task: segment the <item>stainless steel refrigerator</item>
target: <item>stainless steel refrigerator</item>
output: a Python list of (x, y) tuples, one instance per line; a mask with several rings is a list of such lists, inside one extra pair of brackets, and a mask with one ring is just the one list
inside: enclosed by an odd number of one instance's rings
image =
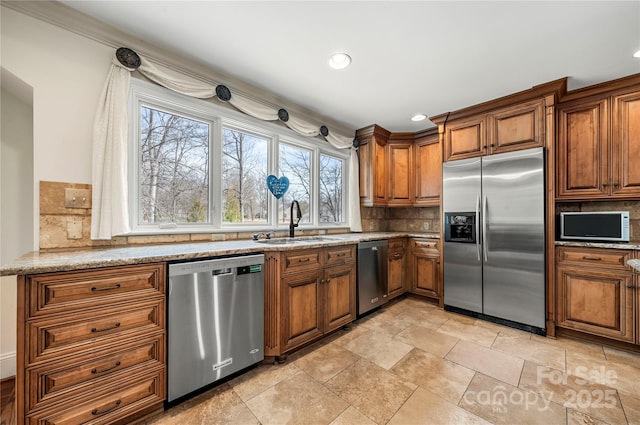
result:
[(525, 150), (443, 163), (444, 289), (444, 303), (446, 309), (506, 324), (537, 333), (545, 334), (545, 247), (544, 156), (543, 147)]

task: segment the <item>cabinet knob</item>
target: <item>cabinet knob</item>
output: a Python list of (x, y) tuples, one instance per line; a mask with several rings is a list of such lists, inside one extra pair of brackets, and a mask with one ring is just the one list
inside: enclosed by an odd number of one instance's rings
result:
[(603, 183), (602, 185), (603, 187), (607, 187), (610, 185), (607, 183)]
[(325, 280), (323, 279), (319, 282), (322, 284), (326, 283), (325, 282)]
[(629, 285), (625, 286), (629, 289), (635, 289), (633, 284), (631, 284)]

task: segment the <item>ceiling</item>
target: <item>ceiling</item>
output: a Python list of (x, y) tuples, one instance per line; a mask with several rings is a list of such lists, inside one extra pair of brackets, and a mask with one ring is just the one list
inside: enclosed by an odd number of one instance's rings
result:
[[(79, 1), (64, 0), (65, 4), (144, 40), (225, 73), (353, 129), (375, 123), (393, 132), (411, 132), (434, 126), (430, 121), (411, 122), (410, 117), (417, 113), (434, 116), (527, 89), (535, 85), (569, 76), (569, 90), (640, 72), (640, 60), (631, 57), (640, 47), (640, 1), (540, 1), (532, 2), (510, 1), (218, 1)], [(329, 54), (345, 51), (354, 59), (349, 69), (335, 71), (327, 66)]]

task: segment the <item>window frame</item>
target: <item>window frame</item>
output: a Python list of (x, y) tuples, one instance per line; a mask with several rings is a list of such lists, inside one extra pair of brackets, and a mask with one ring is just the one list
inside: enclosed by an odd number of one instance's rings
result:
[[(247, 224), (223, 223), (223, 203), (222, 182), (222, 160), (223, 132), (226, 127), (234, 131), (245, 132), (267, 140), (268, 146), (267, 174), (281, 176), (279, 168), (279, 148), (281, 143), (311, 150), (310, 223), (300, 223), (299, 229), (306, 230), (349, 228), (349, 205), (347, 201), (349, 194), (349, 149), (341, 150), (318, 138), (306, 138), (281, 125), (255, 118), (240, 112), (225, 104), (216, 104), (217, 100), (206, 100), (193, 98), (137, 78), (132, 78), (129, 97), (128, 172), (128, 186), (129, 216), (131, 231), (128, 235), (253, 232), (260, 230), (281, 232), (288, 229), (288, 224), (278, 222), (278, 204), (282, 201), (269, 194), (267, 203), (268, 219), (266, 223)], [(209, 124), (209, 223), (139, 224), (140, 213), (139, 204), (140, 125), (140, 109), (143, 105), (150, 108), (204, 122)], [(319, 222), (320, 206), (320, 160), (321, 154), (341, 160), (343, 169), (342, 182), (342, 223)]]

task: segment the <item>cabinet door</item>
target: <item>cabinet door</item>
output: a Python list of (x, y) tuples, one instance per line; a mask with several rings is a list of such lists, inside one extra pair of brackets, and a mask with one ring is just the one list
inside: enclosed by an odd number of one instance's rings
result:
[(640, 91), (629, 94), (613, 97), (613, 134), (612, 153), (613, 183), (612, 192), (615, 197), (640, 197), (640, 167), (637, 162), (640, 157)]
[(561, 266), (557, 268), (558, 311), (557, 325), (601, 336), (634, 343), (635, 338), (634, 331), (633, 276), (629, 273), (624, 273), (588, 268), (576, 268)]
[(445, 155), (445, 161), (475, 157), (486, 154), (486, 139), (485, 116), (480, 117), (467, 120), (446, 125), (445, 132), (445, 145), (444, 149)]
[(413, 202), (413, 163), (412, 159), (413, 153), (413, 142), (390, 142), (387, 146), (389, 178), (388, 179), (388, 195), (387, 204), (397, 206), (411, 206)]
[(493, 113), (488, 116), (489, 135), (489, 154), (493, 154), (543, 146), (544, 140), (543, 100), (537, 100), (503, 109)]
[(324, 291), (324, 332), (329, 332), (353, 321), (356, 319), (356, 269), (355, 265), (347, 265), (345, 266), (333, 267), (325, 270), (323, 279)]
[(425, 255), (419, 252), (414, 252), (413, 257), (413, 267), (412, 292), (421, 295), (437, 298), (440, 297), (438, 279), (439, 281), (439, 258), (437, 257)]
[(364, 206), (373, 206), (373, 185), (372, 180), (373, 176), (373, 172), (371, 140), (361, 143), (358, 148), (359, 170), (359, 182), (360, 204)]
[(387, 202), (387, 183), (386, 140), (384, 145), (378, 138), (374, 137), (372, 143), (372, 149), (373, 165), (372, 169), (373, 175), (372, 179), (373, 185), (373, 191), (372, 196), (374, 205), (386, 206)]
[(322, 307), (320, 303), (320, 290), (321, 272), (315, 271), (290, 276), (282, 279), (282, 292), (281, 317), (283, 318), (281, 351), (284, 352), (314, 339), (322, 335)]
[(608, 135), (607, 114), (607, 99), (564, 106), (557, 109), (558, 119), (557, 165), (557, 190), (556, 197), (561, 198), (578, 198), (582, 199), (607, 197), (609, 193)]
[(414, 205), (439, 205), (441, 193), (442, 177), (442, 153), (438, 135), (435, 135), (416, 142), (414, 153), (415, 163), (415, 190)]
[(387, 293), (389, 300), (404, 293), (404, 254), (401, 252), (390, 252), (388, 255), (388, 288)]

